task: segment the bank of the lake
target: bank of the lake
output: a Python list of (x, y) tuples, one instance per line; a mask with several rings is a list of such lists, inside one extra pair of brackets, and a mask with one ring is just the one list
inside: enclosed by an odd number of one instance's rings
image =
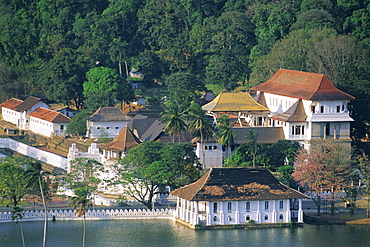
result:
[[(366, 246), (370, 243), (370, 227), (354, 225), (352, 226), (340, 225), (310, 225), (306, 224), (302, 227), (274, 228), (262, 229), (238, 229), (195, 231), (170, 220), (123, 220), (117, 221), (105, 220), (87, 222), (87, 241), (86, 246), (93, 247), (107, 246), (111, 247), (132, 246), (159, 246), (163, 247), (170, 246), (234, 246), (295, 247), (319, 247)], [(59, 247), (67, 247), (81, 246), (83, 225), (83, 221), (58, 221), (49, 223), (48, 240), (48, 246)], [(5, 247), (21, 246), (21, 242), (19, 224), (11, 223), (4, 223), (0, 225), (0, 246)], [(43, 222), (23, 222), (26, 243), (27, 247), (40, 246), (42, 242), (42, 232)]]

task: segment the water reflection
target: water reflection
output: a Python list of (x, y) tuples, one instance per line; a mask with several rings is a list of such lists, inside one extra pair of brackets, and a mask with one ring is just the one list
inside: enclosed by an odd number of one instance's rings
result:
[[(118, 221), (87, 221), (87, 246), (97, 247), (104, 246), (114, 247), (129, 246), (216, 246), (250, 246), (277, 247), (286, 246), (309, 247), (313, 246), (317, 247), (364, 246), (369, 246), (370, 241), (370, 237), (369, 233), (370, 227), (366, 226), (320, 226), (306, 225), (302, 227), (283, 228), (253, 229), (246, 230), (242, 229), (195, 231), (169, 220), (122, 220)], [(81, 246), (82, 240), (83, 221), (58, 221), (49, 223), (48, 246), (57, 247), (67, 247)], [(7, 247), (22, 246), (21, 242), (19, 224), (11, 223), (0, 223), (0, 247)], [(42, 243), (42, 232), (43, 222), (24, 222), (23, 224), (27, 246), (40, 246)]]

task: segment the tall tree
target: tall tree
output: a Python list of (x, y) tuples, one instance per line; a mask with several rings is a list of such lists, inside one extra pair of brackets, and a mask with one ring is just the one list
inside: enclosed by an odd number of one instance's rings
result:
[(0, 191), (2, 195), (8, 198), (13, 202), (13, 205), (15, 208), (25, 195), (31, 192), (29, 185), (29, 181), (26, 179), (25, 172), (23, 165), (28, 163), (27, 162), (31, 159), (27, 159), (23, 157), (5, 157), (0, 159)]
[(86, 187), (79, 187), (74, 190), (75, 195), (71, 199), (70, 206), (74, 207), (75, 211), (77, 217), (83, 217), (83, 224), (84, 226), (83, 231), (82, 246), (84, 247), (86, 242), (86, 210), (90, 207), (92, 206), (91, 197), (91, 191), (88, 187), (84, 186)]
[(235, 123), (236, 122), (231, 122), (229, 118), (225, 115), (221, 115), (220, 119), (218, 120), (218, 124), (216, 127), (217, 131), (216, 134), (218, 137), (218, 143), (223, 144), (221, 145), (226, 145), (228, 150), (228, 157), (226, 158), (230, 158), (231, 154), (231, 145), (234, 144), (235, 138), (236, 138), (236, 134), (234, 130), (232, 129)]
[(45, 187), (47, 190), (46, 181), (46, 176), (50, 174), (49, 173), (42, 170), (42, 165), (40, 162), (36, 161), (30, 160), (26, 166), (25, 177), (28, 181), (31, 188), (35, 187), (39, 189), (44, 209), (44, 220), (43, 241), (43, 245), (41, 246), (45, 247), (46, 245), (47, 240), (48, 218), (48, 214), (46, 201), (45, 196)]
[(197, 91), (205, 89), (204, 84), (193, 75), (188, 73), (175, 73), (170, 76), (166, 79), (166, 83), (170, 96), (171, 101), (175, 102), (181, 106), (182, 110), (184, 110), (188, 108), (191, 102), (195, 100), (197, 95)]
[(256, 162), (255, 164), (257, 153), (258, 155), (259, 148), (261, 148), (261, 144), (257, 142), (258, 134), (256, 133), (252, 130), (250, 130), (250, 131), (246, 133), (245, 138), (250, 140), (247, 142), (248, 148), (247, 152), (253, 157), (252, 161), (253, 167), (256, 167)]
[(87, 208), (92, 205), (93, 194), (97, 191), (101, 182), (100, 176), (103, 168), (103, 165), (95, 160), (86, 158), (79, 158), (72, 161), (67, 175), (64, 180), (64, 185), (68, 188), (73, 189), (75, 196), (72, 197), (70, 205), (76, 209), (76, 216), (79, 217), (83, 216), (84, 225), (83, 236), (83, 246), (85, 246), (86, 238), (86, 220), (85, 215)]
[(316, 140), (311, 142), (310, 151), (305, 150), (301, 150), (296, 157), (295, 169), (293, 175), (294, 179), (300, 183), (303, 186), (309, 187), (316, 195), (318, 210), (318, 216), (320, 213), (320, 207), (321, 193), (324, 191), (330, 191), (331, 195), (330, 197), (331, 203), (331, 214), (334, 215), (334, 208), (335, 198), (338, 191), (348, 186), (349, 182), (348, 178), (352, 170), (352, 164), (351, 157), (352, 153), (348, 143), (347, 144), (334, 139), (327, 139), (325, 140)]
[(213, 136), (214, 131), (210, 121), (206, 114), (206, 112), (201, 109), (200, 105), (196, 103), (192, 103), (189, 107), (187, 111), (189, 121), (188, 128), (189, 132), (193, 135), (194, 139), (192, 140), (200, 140), (200, 146), (202, 155), (203, 169), (205, 166), (205, 147), (204, 142)]
[(175, 136), (179, 137), (178, 138), (178, 141), (181, 142), (181, 136), (186, 130), (186, 126), (187, 126), (183, 118), (184, 118), (184, 111), (182, 111), (180, 105), (176, 103), (173, 101), (167, 101), (165, 105), (164, 111), (160, 114), (161, 116), (160, 120), (161, 122), (166, 124), (164, 128), (164, 131), (170, 135), (173, 143), (175, 140)]

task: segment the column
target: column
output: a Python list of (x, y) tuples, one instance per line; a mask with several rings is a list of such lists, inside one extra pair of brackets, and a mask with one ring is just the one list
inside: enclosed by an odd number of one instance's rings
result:
[(235, 206), (235, 223), (238, 224), (239, 224), (239, 201), (236, 201)]
[(274, 200), (271, 202), (273, 202), (273, 206), (272, 211), (273, 209), (272, 217), (272, 221), (270, 222), (275, 223), (277, 222), (276, 207), (276, 202), (278, 201)]
[(256, 222), (257, 223), (262, 223), (260, 221), (261, 217), (260, 212), (260, 205), (261, 201), (256, 201), (257, 203), (257, 213), (256, 217), (257, 215)]
[(302, 199), (298, 199), (299, 205), (298, 217), (298, 221), (299, 223), (303, 222), (303, 218), (302, 203)]
[(221, 200), (219, 204), (220, 204), (220, 217), (219, 215), (220, 219), (220, 224), (224, 224), (224, 218), (223, 207), (223, 203)]
[(286, 222), (290, 222), (291, 220), (291, 216), (290, 205), (290, 201), (288, 198), (287, 202), (287, 206), (286, 217)]
[(198, 208), (198, 201), (196, 201), (195, 203), (194, 201), (195, 211), (194, 215), (195, 219), (195, 224), (198, 224), (199, 223)]

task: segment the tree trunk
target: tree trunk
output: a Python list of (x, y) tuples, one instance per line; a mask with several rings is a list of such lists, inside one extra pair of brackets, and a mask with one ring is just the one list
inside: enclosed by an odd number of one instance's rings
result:
[(44, 210), (44, 222), (43, 239), (43, 247), (46, 247), (47, 234), (48, 220), (48, 216), (47, 207), (45, 199), (41, 182), (41, 178), (39, 176), (39, 181), (40, 191), (42, 199)]
[(334, 193), (332, 194), (331, 207), (330, 214), (333, 215), (335, 214), (334, 210), (335, 208), (335, 204)]
[(22, 219), (20, 219), (19, 223), (20, 221), (20, 225), (21, 235), (23, 247), (27, 246), (25, 244), (24, 233), (23, 232)]
[(320, 216), (321, 214), (321, 207), (320, 209), (321, 205), (321, 196), (318, 196), (316, 204), (317, 204), (317, 216)]
[(86, 223), (85, 212), (83, 215), (83, 227), (84, 225), (83, 230), (83, 241), (82, 246), (85, 247), (86, 235)]

